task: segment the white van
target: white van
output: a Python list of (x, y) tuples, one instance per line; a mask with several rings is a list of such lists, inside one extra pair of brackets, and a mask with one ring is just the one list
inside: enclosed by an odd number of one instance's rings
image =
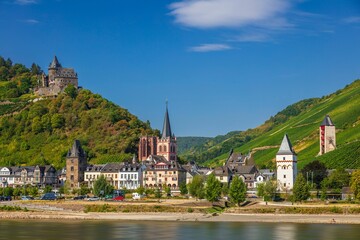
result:
[(132, 199), (137, 200), (139, 200), (143, 198), (143, 195), (141, 195), (138, 193), (132, 193)]

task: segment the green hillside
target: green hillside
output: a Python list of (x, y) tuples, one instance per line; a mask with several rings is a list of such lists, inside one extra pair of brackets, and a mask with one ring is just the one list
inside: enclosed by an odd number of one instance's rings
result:
[(208, 141), (212, 139), (213, 138), (207, 137), (177, 137), (177, 150), (178, 154), (185, 153), (183, 152), (190, 151), (194, 148), (200, 146), (201, 146)]
[(45, 164), (50, 163), (59, 168), (65, 166), (65, 155), (75, 139), (80, 140), (92, 163), (100, 163), (121, 161), (132, 158), (132, 153), (136, 153), (139, 136), (143, 134), (159, 134), (159, 132), (152, 130), (148, 123), (144, 123), (126, 110), (103, 98), (99, 94), (94, 94), (87, 90), (73, 91), (72, 86), (68, 87), (64, 93), (55, 98), (38, 100), (32, 93), (31, 88), (35, 87), (41, 70), (37, 67), (37, 72), (20, 64), (12, 64), (11, 60), (6, 61), (0, 57), (0, 166), (7, 166)]
[[(299, 169), (307, 163), (317, 158), (331, 168), (341, 167), (348, 168), (360, 168), (360, 80), (357, 80), (343, 89), (325, 97), (304, 100), (289, 106), (257, 128), (245, 131), (203, 151), (195, 154), (186, 156), (186, 160), (192, 158), (207, 165), (219, 165), (224, 162), (231, 147), (227, 142), (233, 142), (236, 138), (245, 139), (247, 137), (252, 140), (239, 142), (235, 144), (235, 151), (242, 152), (252, 151), (257, 165), (261, 167), (273, 167), (275, 156), (284, 134), (287, 133), (294, 146), (295, 150), (298, 153)], [(337, 150), (316, 158), (319, 151), (319, 146), (318, 133), (319, 126), (326, 114), (329, 114), (336, 126), (337, 132)], [(224, 153), (215, 155), (219, 150)]]

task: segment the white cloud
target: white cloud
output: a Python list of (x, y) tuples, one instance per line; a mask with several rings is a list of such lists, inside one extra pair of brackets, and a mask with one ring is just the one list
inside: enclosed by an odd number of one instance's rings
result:
[(269, 35), (262, 33), (246, 33), (241, 35), (240, 35), (234, 38), (234, 41), (243, 42), (265, 42), (271, 40), (271, 37), (270, 39)]
[(185, 26), (197, 28), (207, 28), (230, 27), (255, 26), (263, 26), (271, 28), (282, 27), (287, 25), (286, 19), (282, 16), (288, 9), (290, 5), (288, 0), (181, 0), (183, 1), (173, 3), (169, 6), (171, 10), (170, 15), (175, 16), (175, 22)]
[(344, 19), (342, 20), (346, 23), (360, 23), (360, 17), (358, 16), (354, 16), (350, 17)]
[(15, 2), (13, 3), (20, 5), (25, 5), (36, 4), (37, 2), (37, 0), (15, 0)]
[(28, 19), (23, 21), (26, 23), (31, 24), (37, 24), (40, 22), (38, 20), (32, 19)]
[(203, 45), (196, 46), (189, 48), (189, 51), (196, 52), (204, 52), (221, 51), (228, 50), (232, 49), (232, 47), (226, 44), (201, 44)]

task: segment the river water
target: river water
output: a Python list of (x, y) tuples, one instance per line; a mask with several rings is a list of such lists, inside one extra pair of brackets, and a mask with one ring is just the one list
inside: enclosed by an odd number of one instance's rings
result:
[(69, 221), (7, 220), (0, 220), (0, 239), (7, 239), (16, 240), (21, 239), (44, 240), (58, 239), (65, 240), (69, 239), (73, 240), (84, 239), (89, 240), (122, 239), (187, 239), (191, 240), (204, 239), (238, 239), (255, 240), (259, 239), (263, 240), (272, 239), (282, 240), (301, 239), (320, 239), (329, 240), (360, 239), (360, 225), (318, 224), (271, 223), (240, 223), (218, 222), (177, 222), (145, 221)]

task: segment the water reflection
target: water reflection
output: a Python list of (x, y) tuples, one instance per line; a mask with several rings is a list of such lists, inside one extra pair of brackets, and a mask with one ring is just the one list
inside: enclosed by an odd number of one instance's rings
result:
[(85, 239), (89, 240), (106, 239), (140, 239), (142, 240), (153, 239), (245, 239), (250, 240), (263, 239), (274, 239), (278, 240), (287, 239), (324, 239), (328, 240), (335, 239), (360, 239), (360, 232), (357, 225), (310, 224), (274, 223), (231, 223), (226, 222), (220, 223), (182, 222), (174, 222), (148, 221), (144, 222), (126, 221), (61, 221), (58, 222), (50, 221), (21, 220), (23, 221), (7, 221), (1, 220), (0, 225), (0, 239), (34, 239), (39, 240), (60, 239), (64, 240), (71, 239)]

